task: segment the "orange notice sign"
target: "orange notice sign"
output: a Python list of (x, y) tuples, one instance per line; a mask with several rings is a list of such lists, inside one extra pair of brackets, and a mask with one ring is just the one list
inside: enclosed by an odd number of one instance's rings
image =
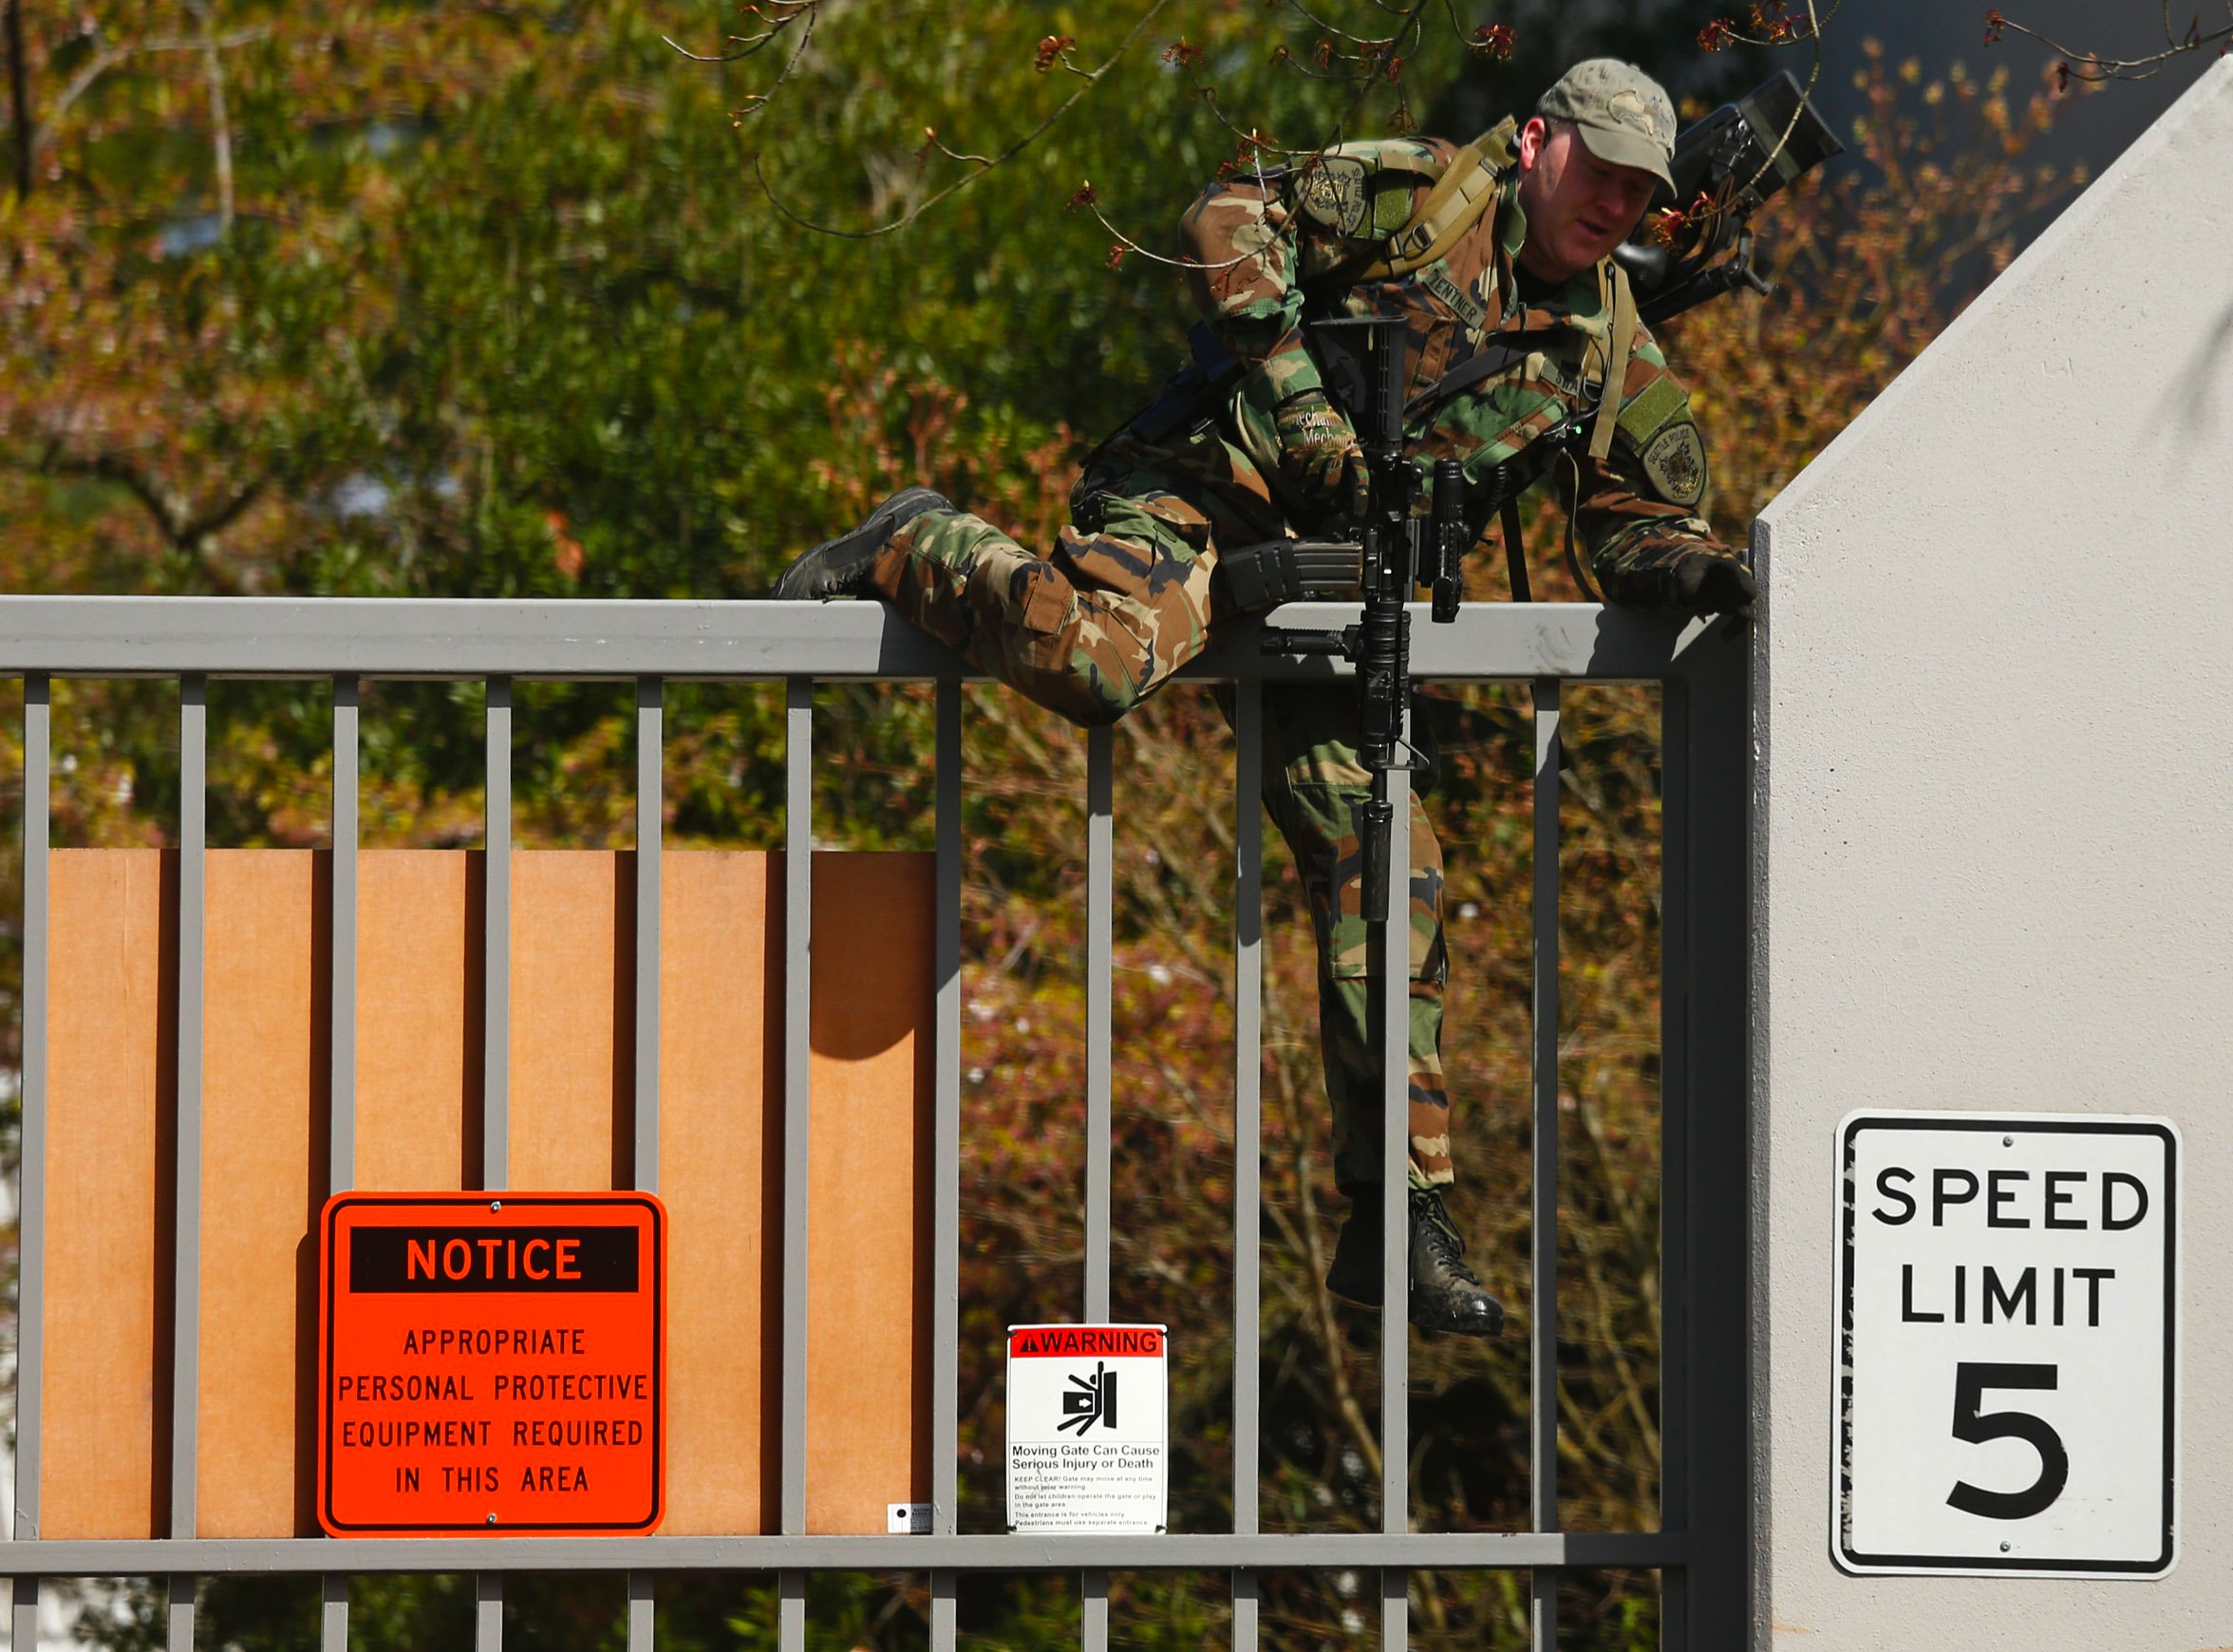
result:
[(552, 1195), (483, 1192), (409, 1194), (341, 1193), (327, 1201), (322, 1219), (317, 1516), (331, 1536), (635, 1534), (656, 1529), (664, 1508), (665, 1209), (645, 1193)]

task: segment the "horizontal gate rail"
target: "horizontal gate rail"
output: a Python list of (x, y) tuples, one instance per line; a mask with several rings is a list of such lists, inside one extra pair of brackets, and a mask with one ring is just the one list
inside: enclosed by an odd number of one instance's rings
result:
[(1363, 1568), (1393, 1566), (1455, 1570), (1527, 1568), (1668, 1568), (1688, 1564), (1691, 1547), (1681, 1533), (1265, 1533), (1253, 1535), (1193, 1532), (1169, 1536), (1124, 1536), (979, 1534), (403, 1539), (180, 1539), (0, 1543), (0, 1573), (89, 1576), (240, 1572), (324, 1573), (343, 1560), (348, 1572), (707, 1570), (978, 1571), (1216, 1571), (1236, 1568)]
[[(192, 1652), (196, 1579), (221, 1573), (320, 1577), (322, 1641), (333, 1652), (347, 1644), (347, 1573), (475, 1574), (478, 1646), (497, 1652), (507, 1575), (529, 1571), (624, 1572), (630, 1652), (650, 1647), (656, 1573), (772, 1572), (779, 1646), (804, 1652), (809, 1577), (816, 1572), (929, 1573), (931, 1652), (953, 1652), (958, 1578), (966, 1572), (1069, 1572), (1079, 1578), (1083, 1652), (1101, 1652), (1109, 1636), (1108, 1578), (1113, 1571), (1229, 1574), (1234, 1652), (1254, 1652), (1264, 1570), (1353, 1570), (1375, 1575), (1385, 1652), (1403, 1652), (1412, 1574), (1422, 1570), (1528, 1570), (1531, 1647), (1554, 1648), (1560, 1573), (1575, 1568), (1658, 1570), (1663, 1648), (1738, 1645), (1751, 1614), (1743, 1372), (1748, 652), (1726, 623), (1677, 620), (1579, 604), (1481, 604), (1430, 625), (1416, 605), (1411, 666), (1420, 680), (1525, 683), (1533, 698), (1533, 1074), (1529, 1530), (1485, 1534), (1409, 1531), (1409, 1328), (1403, 1320), (1403, 1254), (1392, 1242), (1383, 1258), (1380, 1531), (1263, 1532), (1258, 1492), (1263, 684), (1325, 681), (1350, 668), (1325, 657), (1264, 656), (1253, 622), (1233, 626), (1181, 675), (1240, 686), (1235, 696), (1233, 1530), (1149, 1536), (967, 1533), (957, 1530), (959, 1185), (961, 1173), (962, 683), (981, 675), (879, 603), (0, 596), (0, 672), (25, 681), (24, 1015), (16, 1537), (0, 1543), (0, 1574), (16, 1580), (12, 1643), (29, 1652), (40, 1578), (149, 1576), (170, 1580), (167, 1618), (176, 1652)], [(785, 686), (780, 1363), (770, 1371), (780, 1417), (774, 1534), (515, 1539), (196, 1538), (202, 870), (211, 679), (307, 679), (333, 684), (329, 1187), (352, 1181), (359, 721), (366, 679), (479, 680), (486, 685), (482, 1186), (503, 1188), (510, 1176), (508, 1072), (512, 692), (520, 680), (630, 683), (634, 697), (636, 854), (632, 979), (634, 1182), (660, 1183), (660, 967), (665, 695), (668, 684), (779, 681)], [(169, 1529), (187, 1535), (129, 1541), (40, 1540), (47, 1192), (50, 737), (53, 678), (169, 677), (180, 685), (181, 878)], [(930, 1436), (932, 1516), (926, 1534), (817, 1535), (805, 1531), (814, 689), (817, 682), (936, 681)], [(1661, 1530), (1596, 1533), (1557, 1530), (1560, 691), (1568, 683), (1657, 683), (1662, 687)], [(1109, 730), (1086, 737), (1084, 1237), (1079, 1305), (1089, 1321), (1111, 1315), (1114, 746)], [(1408, 1156), (1408, 1073), (1401, 1036), (1382, 1039), (1386, 1163)], [(1281, 622), (1336, 629), (1358, 617), (1355, 605), (1297, 604)], [(1409, 986), (1399, 968), (1382, 973), (1382, 1024), (1403, 1023)], [(1392, 1236), (1403, 1228), (1403, 1191), (1391, 1180), (1382, 1194)], [(1405, 894), (1382, 916), (1399, 932)]]
[[(942, 646), (877, 603), (548, 601), (331, 598), (0, 596), (0, 672), (97, 677), (204, 673), (213, 676), (625, 679), (933, 678), (977, 675)], [(1720, 647), (1719, 631), (1588, 604), (1470, 604), (1451, 625), (1428, 624), (1427, 604), (1413, 605), (1412, 667), (1421, 679), (1649, 680), (1682, 674), (1698, 646)], [(1309, 681), (1349, 672), (1340, 660), (1261, 656), (1252, 625), (1236, 625), (1179, 675), (1192, 680)], [(1358, 616), (1356, 605), (1293, 604), (1279, 610), (1282, 625), (1336, 629)]]

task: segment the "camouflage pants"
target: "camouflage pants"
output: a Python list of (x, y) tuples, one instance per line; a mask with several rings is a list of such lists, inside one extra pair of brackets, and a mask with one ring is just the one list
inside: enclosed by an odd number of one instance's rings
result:
[[(874, 587), (912, 621), (1027, 697), (1087, 727), (1115, 722), (1202, 650), (1225, 612), (1211, 580), (1217, 547), (1279, 537), (1283, 518), (1248, 458), (1208, 432), (1173, 449), (1150, 448), (1119, 439), (1085, 472), (1072, 496), (1073, 523), (1042, 557), (973, 515), (936, 513), (920, 516), (894, 536), (876, 563)], [(1360, 912), (1359, 824), (1370, 779), (1358, 755), (1358, 709), (1353, 686), (1267, 686), (1265, 696), (1266, 801), (1300, 869), (1313, 920), (1320, 969), (1320, 1027), (1325, 1082), (1334, 1120), (1336, 1181), (1345, 1189), (1378, 1185), (1381, 1169), (1381, 1085), (1368, 1060), (1365, 927)], [(1441, 924), (1442, 870), (1438, 840), (1415, 796), (1410, 817), (1409, 1180), (1416, 1187), (1452, 1182), (1448, 1104), (1438, 1054), (1447, 964)]]

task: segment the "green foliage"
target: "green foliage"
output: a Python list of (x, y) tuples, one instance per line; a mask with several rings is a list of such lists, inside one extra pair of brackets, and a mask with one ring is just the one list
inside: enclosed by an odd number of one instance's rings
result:
[[(751, 19), (700, 0), (529, 0), (468, 7), (385, 0), (230, 0), (197, 48), (123, 53), (66, 110), (63, 90), (116, 46), (174, 40), (193, 20), (166, 0), (122, 0), (26, 17), (39, 143), (31, 193), (0, 205), (0, 577), (10, 591), (704, 598), (758, 594), (785, 559), (902, 482), (927, 480), (1035, 538), (1052, 534), (1082, 447), (1153, 390), (1188, 318), (1173, 272), (1135, 253), (1107, 268), (1110, 232), (1066, 203), (1088, 178), (1116, 231), (1153, 251), (1247, 128), (1301, 148), (1391, 118), (1389, 84), (1364, 103), (1273, 56), (1311, 56), (1313, 29), (1231, 0), (1171, 4), (1070, 117), (899, 233), (858, 238), (808, 232), (790, 214), (854, 232), (889, 223), (977, 168), (939, 152), (997, 154), (1077, 89), (1069, 69), (1034, 70), (1041, 40), (1071, 34), (1079, 66), (1103, 61), (1152, 7), (839, 5), (769, 102), (770, 66), (685, 64), (659, 35), (705, 50)], [(1203, 693), (1176, 690), (1119, 730), (1116, 1312), (1173, 1324), (1174, 1530), (1229, 1530), (1231, 1510), (1230, 740)], [(1000, 1527), (1000, 1328), (1073, 1311), (1081, 1255), (1082, 746), (1066, 725), (1000, 691), (967, 696), (962, 1526)], [(1566, 1520), (1579, 1530), (1657, 1524), (1657, 697), (1640, 689), (1569, 694), (1565, 883), (1561, 1469)], [(1886, 70), (1865, 138), (1875, 173), (1777, 203), (1791, 291), (1690, 318), (1670, 344), (1698, 385), (1730, 534), (1942, 325), (1961, 269), (2033, 195), (2000, 86), (1954, 82), (1968, 126), (1903, 125)], [(1267, 872), (1262, 1501), (1267, 1530), (1378, 1530), (1376, 1319), (1336, 1308), (1319, 1287), (1330, 1231), (1308, 924), (1275, 845)], [(1529, 723), (1520, 689), (1486, 686), (1435, 702), (1454, 980), (1446, 1061), (1458, 1103), (1459, 1214), (1485, 1279), (1526, 1317)], [(1757, 60), (1697, 59), (1678, 9), (1520, 0), (1512, 62), (1473, 60), (1438, 24), (1407, 61), (1400, 90), (1430, 127), (1469, 136), (1591, 50), (1665, 64), (1676, 90), (1714, 98), (1756, 78)], [(1442, 1342), (1414, 1349), (1415, 1521), (1422, 1528), (1507, 1530), (1526, 1524), (1525, 1345)], [(56, 691), (57, 843), (162, 842), (178, 809), (175, 685), (93, 683)], [(330, 709), (325, 685), (220, 683), (213, 693), (211, 841), (313, 845), (328, 832)], [(469, 844), (480, 831), (479, 685), (379, 683), (366, 688), (362, 791), (367, 844)], [(634, 830), (629, 691), (608, 684), (519, 685), (514, 830), (523, 845), (626, 844)], [(818, 692), (816, 833), (856, 847), (928, 847), (931, 706), (920, 688), (832, 686)], [(666, 842), (769, 844), (781, 831), (780, 694), (763, 687), (669, 687)], [(466, 1643), (473, 1586), (455, 1578), (355, 1580), (350, 1640), (366, 1652)], [(1416, 1643), (1453, 1650), (1525, 1643), (1522, 1579), (1452, 1574), (1415, 1580)], [(920, 1642), (927, 1579), (815, 1579), (812, 1644), (837, 1652)], [(662, 1643), (685, 1649), (773, 1645), (768, 1579), (669, 1578), (661, 1582)], [(959, 1605), (972, 1645), (1022, 1648), (1075, 1643), (1075, 1579), (969, 1578)], [(1112, 1583), (1119, 1643), (1191, 1648), (1224, 1635), (1222, 1578), (1144, 1573)], [(619, 1579), (515, 1580), (505, 1608), (516, 1645), (619, 1647)], [(231, 1578), (204, 1584), (203, 1643), (253, 1651), (315, 1644), (315, 1589)], [(1263, 1580), (1268, 1646), (1347, 1644), (1370, 1630), (1369, 1580), (1281, 1573)], [(1654, 1643), (1651, 1579), (1575, 1578), (1564, 1605), (1572, 1645), (1626, 1650)], [(124, 1652), (160, 1640), (160, 1595), (137, 1587), (85, 1620), (87, 1642)], [(1546, 594), (1562, 595), (1556, 514), (1529, 507), (1527, 535)], [(21, 792), (14, 688), (0, 703), (0, 772)], [(227, 88), (221, 126), (207, 88), (213, 52)], [(1503, 583), (1482, 547), (1473, 591)]]

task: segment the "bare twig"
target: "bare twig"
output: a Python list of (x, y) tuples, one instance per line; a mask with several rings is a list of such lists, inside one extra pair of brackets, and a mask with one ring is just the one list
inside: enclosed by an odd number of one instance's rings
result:
[(812, 45), (816, 24), (818, 14), (818, 6), (810, 6), (803, 13), (804, 24), (798, 43), (776, 78), (763, 92), (748, 95), (745, 101), (747, 106), (738, 111), (733, 118), (741, 125), (743, 115), (763, 113), (772, 100), (792, 78)]
[(221, 49), (216, 44), (212, 15), (206, 0), (187, 0), (188, 8), (199, 22), (206, 46), (204, 55), (213, 129), (213, 163), (217, 198), (220, 235), (229, 235), (235, 219), (235, 191), (231, 134)]
[(153, 37), (143, 40), (97, 45), (95, 51), (66, 84), (44, 121), (38, 122), (32, 135), (31, 151), (34, 159), (47, 148), (58, 131), (63, 115), (106, 73), (132, 56), (182, 51), (223, 52), (267, 38), (270, 32), (267, 27), (257, 26), (217, 34), (205, 31), (195, 36)]
[(760, 157), (754, 156), (754, 174), (766, 197), (779, 213), (801, 228), (843, 238), (863, 239), (876, 238), (906, 227), (932, 207), (954, 196), (1027, 148), (1059, 122), (1098, 85), (1103, 77), (1121, 60), (1171, 1), (1156, 0), (1107, 58), (1093, 70), (1084, 72), (1085, 82), (1051, 113), (973, 172), (931, 193), (891, 220), (857, 231), (821, 224), (804, 216), (778, 197), (769, 182)]
[[(1225, 115), (1213, 85), (1202, 82), (1193, 68), (1201, 54), (1182, 41), (1165, 52), (1165, 60), (1179, 65), (1214, 118), (1240, 141), (1243, 160), (1254, 161), (1260, 180), (1264, 153), (1303, 158), (1305, 171), (1343, 140), (1343, 133), (1360, 112), (1373, 88), (1388, 80), (1387, 67), (1402, 63), (1397, 48), (1419, 31), (1426, 12), (1436, 0), (1418, 0), (1401, 10), (1383, 5), (1381, 9), (1400, 17), (1399, 27), (1386, 37), (1343, 36), (1370, 49), (1352, 60), (1361, 63), (1370, 58), (1372, 66), (1360, 76), (1323, 75), (1309, 69), (1283, 46), (1278, 58), (1313, 78), (1356, 83), (1360, 89), (1321, 142), (1309, 148), (1287, 148), (1270, 141), (1252, 129), (1245, 133)], [(1109, 262), (1114, 268), (1124, 253), (1135, 253), (1164, 266), (1189, 270), (1222, 270), (1235, 267), (1257, 255), (1249, 252), (1211, 266), (1192, 258), (1173, 258), (1153, 252), (1116, 227), (1101, 210), (1089, 180), (1069, 204), (1087, 207), (1115, 240)], [(1327, 27), (1296, 0), (1286, 0), (1290, 8), (1310, 22)]]
[(1323, 1282), (1327, 1261), (1318, 1238), (1309, 1154), (1304, 1136), (1295, 1133), (1295, 1174), (1303, 1208), (1299, 1235), (1284, 1210), (1273, 1206), (1274, 1223), (1282, 1229), (1291, 1253), (1300, 1251), (1309, 1270), (1312, 1328), (1318, 1340), (1338, 1410), (1370, 1478), (1378, 1482), (1382, 1469), (1379, 1444), (1347, 1380), (1344, 1345), (1333, 1309), (1332, 1300)]
[[(662, 42), (686, 60), (703, 64), (723, 64), (744, 60), (756, 54), (801, 18), (806, 18), (811, 31), (813, 14), (819, 10), (820, 0), (775, 0), (776, 15), (768, 18), (769, 27), (757, 35), (731, 37), (730, 44), (739, 48), (725, 53), (701, 54), (690, 50), (667, 36), (661, 35)], [(754, 10), (757, 15), (768, 16), (755, 6)]]
[(1999, 43), (2008, 30), (2043, 45), (2061, 60), (2056, 66), (2057, 81), (2064, 86), (2072, 79), (2095, 84), (2111, 80), (2137, 81), (2152, 78), (2178, 58), (2224, 41), (2233, 50), (2233, 24), (2203, 32), (2197, 13), (2184, 37), (2177, 34), (2170, 14), (2169, 0), (2164, 2), (2161, 20), (2167, 48), (2148, 55), (2130, 59), (2111, 58), (2098, 52), (2075, 50), (1996, 9), (1987, 12), (1985, 45)]

